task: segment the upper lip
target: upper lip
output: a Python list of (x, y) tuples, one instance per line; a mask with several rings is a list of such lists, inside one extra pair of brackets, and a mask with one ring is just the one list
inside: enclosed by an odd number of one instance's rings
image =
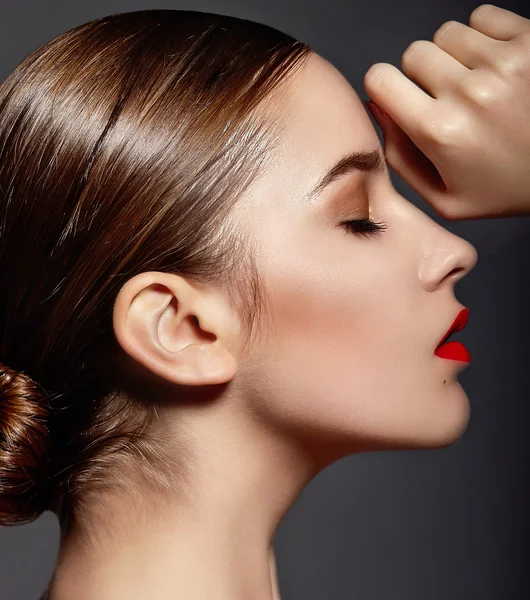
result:
[(444, 343), (453, 331), (460, 331), (466, 326), (469, 316), (469, 309), (463, 307), (460, 311), (454, 320), (452, 324), (440, 341), (437, 346), (437, 348)]

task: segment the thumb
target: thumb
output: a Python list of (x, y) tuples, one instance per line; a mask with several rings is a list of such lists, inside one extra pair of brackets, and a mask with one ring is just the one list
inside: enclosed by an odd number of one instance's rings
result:
[(390, 167), (418, 193), (425, 199), (435, 201), (439, 195), (445, 192), (446, 187), (442, 178), (435, 166), (429, 159), (412, 141), (409, 137), (382, 108), (370, 100), (366, 104), (374, 118), (383, 131), (383, 143), (385, 156)]

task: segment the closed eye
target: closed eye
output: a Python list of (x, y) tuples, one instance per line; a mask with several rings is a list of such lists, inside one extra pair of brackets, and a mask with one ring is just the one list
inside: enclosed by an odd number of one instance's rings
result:
[(386, 222), (382, 221), (373, 221), (369, 219), (360, 219), (347, 221), (342, 223), (345, 227), (347, 231), (356, 235), (365, 236), (380, 235), (388, 226)]

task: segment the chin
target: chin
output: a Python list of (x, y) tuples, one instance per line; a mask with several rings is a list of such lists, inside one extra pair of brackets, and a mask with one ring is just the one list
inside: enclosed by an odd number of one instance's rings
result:
[(451, 430), (444, 432), (444, 434), (440, 436), (440, 438), (433, 443), (432, 448), (444, 448), (449, 446), (453, 444), (459, 440), (463, 435), (467, 428), (469, 421), (469, 417), (465, 422), (463, 422), (458, 426)]
[(462, 437), (468, 426), (470, 419), (470, 409), (469, 402), (466, 401), (461, 407), (461, 410), (456, 410), (445, 419), (441, 419), (436, 425), (435, 429), (431, 431), (424, 438), (422, 447), (430, 449), (438, 449), (445, 448), (455, 443)]
[(379, 448), (374, 447), (369, 449), (394, 450), (441, 449), (450, 446), (459, 440), (467, 429), (470, 419), (470, 405), (466, 395), (462, 400), (460, 396), (458, 403), (447, 404), (442, 412), (433, 409), (425, 423), (416, 423), (413, 429), (405, 433), (402, 437), (394, 436), (393, 439), (380, 440)]

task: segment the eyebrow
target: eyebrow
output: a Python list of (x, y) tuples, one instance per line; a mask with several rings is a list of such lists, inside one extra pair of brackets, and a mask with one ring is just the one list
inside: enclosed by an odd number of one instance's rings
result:
[(379, 148), (368, 151), (353, 151), (342, 158), (323, 176), (312, 190), (308, 194), (307, 199), (312, 200), (321, 193), (324, 188), (347, 173), (354, 171), (361, 171), (368, 172), (381, 171), (385, 169), (387, 164), (385, 157)]

